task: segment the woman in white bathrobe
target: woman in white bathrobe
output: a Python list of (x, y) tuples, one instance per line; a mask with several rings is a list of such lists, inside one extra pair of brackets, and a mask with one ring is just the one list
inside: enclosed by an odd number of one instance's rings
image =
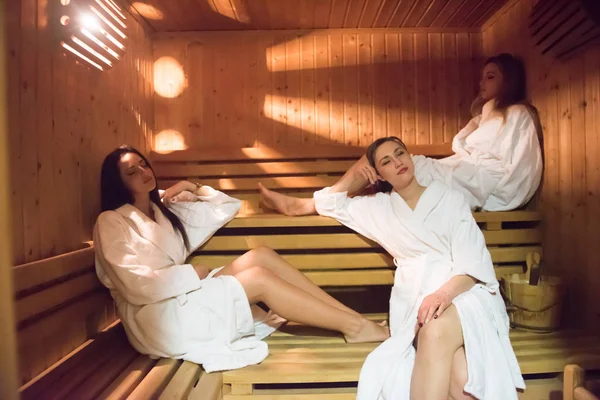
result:
[[(489, 253), (483, 237), (462, 194), (435, 180), (426, 187), (419, 184), (414, 173), (415, 166), (405, 146), (397, 137), (378, 139), (367, 150), (368, 166), (355, 164), (337, 184), (314, 193), (315, 205), (319, 214), (334, 218), (352, 229), (377, 242), (391, 254), (397, 267), (390, 300), (390, 320), (391, 337), (369, 355), (361, 371), (357, 395), (358, 400), (451, 399), (475, 398), (489, 400), (517, 399), (517, 389), (525, 386), (509, 338), (509, 322)], [(347, 197), (349, 187), (363, 188), (373, 179), (385, 181), (391, 191), (368, 196)]]
[[(413, 156), (416, 178), (420, 184), (427, 185), (434, 180), (438, 180), (463, 194), (471, 209), (482, 209), (488, 211), (505, 211), (518, 208), (526, 204), (535, 193), (540, 183), (543, 169), (541, 142), (542, 132), (537, 110), (526, 99), (526, 84), (524, 67), (521, 61), (506, 53), (489, 58), (485, 63), (480, 84), (480, 94), (471, 107), (475, 117), (453, 138), (452, 149), (455, 154), (443, 159), (434, 159), (422, 156)], [(306, 215), (316, 213), (314, 199), (300, 199), (274, 192), (260, 185), (264, 205), (287, 215)], [(360, 194), (358, 187), (349, 187), (350, 194)], [(366, 166), (364, 157), (360, 162)]]
[(206, 371), (234, 369), (261, 362), (268, 354), (267, 344), (260, 340), (275, 329), (261, 322), (275, 322), (257, 307), (253, 307), (259, 323), (254, 323), (251, 307), (261, 301), (277, 314), (286, 319), (342, 332), (348, 342), (382, 341), (389, 336), (388, 328), (375, 324), (332, 298), (270, 249), (260, 248), (246, 253), (227, 266), (211, 272), (205, 267), (186, 264), (186, 258), (236, 215), (241, 202), (209, 187), (182, 181), (160, 195), (153, 171), (146, 158), (134, 148), (122, 146), (109, 154), (103, 162), (101, 178), (102, 210), (94, 229), (97, 274), (102, 283), (110, 290), (129, 340), (139, 352), (158, 357), (180, 358), (203, 365)]

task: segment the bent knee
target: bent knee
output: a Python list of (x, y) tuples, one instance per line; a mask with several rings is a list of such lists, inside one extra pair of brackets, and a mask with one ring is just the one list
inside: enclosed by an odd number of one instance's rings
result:
[(447, 321), (439, 320), (432, 320), (425, 324), (419, 331), (418, 336), (418, 340), (419, 346), (430, 345), (434, 345), (445, 342), (448, 337), (450, 333), (450, 327)]
[(273, 255), (275, 252), (274, 250), (266, 246), (260, 246), (250, 250), (246, 253), (256, 264), (260, 264), (262, 260), (266, 257)]

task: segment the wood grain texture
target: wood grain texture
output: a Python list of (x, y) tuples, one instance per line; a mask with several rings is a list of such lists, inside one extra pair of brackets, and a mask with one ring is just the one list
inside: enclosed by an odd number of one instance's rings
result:
[(569, 322), (575, 325), (581, 325), (600, 330), (600, 305), (596, 300), (596, 293), (600, 283), (599, 257), (595, 248), (600, 239), (600, 226), (597, 222), (600, 212), (600, 130), (598, 116), (600, 112), (600, 49), (591, 49), (567, 62), (560, 62), (550, 57), (541, 55), (539, 49), (535, 48), (529, 34), (529, 16), (535, 1), (515, 0), (510, 2), (484, 24), (483, 37), (483, 48), (486, 56), (505, 51), (515, 53), (523, 58), (527, 68), (529, 93), (534, 105), (539, 109), (544, 130), (545, 166), (542, 199), (545, 231), (544, 236), (545, 266), (547, 271), (564, 276), (570, 286)]
[(110, 70), (100, 74), (66, 56), (54, 38), (62, 26), (56, 23), (60, 2), (45, 0), (15, 0), (5, 2), (8, 67), (11, 78), (8, 86), (9, 102), (9, 128), (8, 133), (13, 239), (13, 264), (23, 264), (78, 249), (82, 241), (90, 240), (92, 227), (99, 210), (99, 169), (103, 157), (116, 146), (126, 143), (145, 151), (147, 137), (151, 135), (153, 123), (153, 96), (147, 85), (152, 85), (152, 51), (151, 42), (143, 26), (129, 15), (127, 50), (125, 57)]
[(173, 2), (169, 0), (147, 0), (143, 2), (129, 0), (131, 7), (141, 14), (152, 27), (158, 31), (242, 30), (314, 29), (397, 27), (478, 27), (492, 14), (505, 4), (506, 0), (384, 0), (189, 0)]
[[(170, 57), (170, 68), (156, 85), (166, 85), (182, 72), (185, 77), (179, 96), (165, 98), (160, 92), (155, 95), (156, 127), (153, 149), (160, 151), (214, 147), (271, 147), (335, 143), (349, 145), (368, 145), (375, 137), (400, 136), (409, 144), (447, 143), (469, 118), (469, 106), (474, 96), (481, 60), (477, 55), (479, 34), (458, 33), (441, 30), (437, 33), (418, 33), (396, 30), (347, 30), (294, 33), (279, 32), (202, 33), (165, 34), (158, 37), (154, 43), (155, 59)], [(172, 135), (177, 135), (179, 142), (172, 141)]]

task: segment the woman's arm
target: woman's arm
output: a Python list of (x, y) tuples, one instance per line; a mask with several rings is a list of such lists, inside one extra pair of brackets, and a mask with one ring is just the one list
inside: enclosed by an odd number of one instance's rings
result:
[(421, 327), (432, 319), (437, 319), (443, 312), (447, 308), (452, 304), (452, 300), (459, 295), (471, 289), (478, 281), (469, 275), (457, 275), (452, 278), (442, 286), (438, 290), (424, 298), (424, 299), (419, 309), (418, 317), (418, 322)]
[(374, 168), (369, 165), (366, 155), (363, 155), (355, 164), (351, 166), (338, 182), (331, 187), (330, 192), (332, 193), (347, 192), (353, 194), (361, 193), (367, 186), (375, 184), (380, 179), (377, 174)]
[(139, 305), (150, 304), (193, 291), (200, 288), (203, 271), (197, 270), (190, 264), (178, 264), (159, 269), (154, 269), (140, 261), (138, 250), (135, 245), (129, 237), (127, 224), (115, 213), (103, 213), (99, 217), (94, 230), (94, 242), (96, 249), (96, 259), (98, 275), (105, 285), (106, 280), (101, 277), (105, 274), (109, 278), (110, 282), (129, 303)]
[[(199, 197), (211, 195), (211, 191), (206, 187), (198, 183), (194, 183), (187, 181), (181, 181), (170, 187), (161, 193), (161, 198), (167, 207), (171, 202), (178, 201), (177, 197), (187, 192)], [(186, 201), (197, 201), (197, 198), (192, 199), (188, 199), (184, 197), (183, 200)]]

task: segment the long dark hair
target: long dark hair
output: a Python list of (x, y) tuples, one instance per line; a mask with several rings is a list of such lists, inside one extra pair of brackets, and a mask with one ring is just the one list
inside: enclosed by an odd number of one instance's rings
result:
[[(122, 156), (126, 154), (133, 153), (141, 157), (151, 170), (154, 176), (154, 171), (151, 166), (146, 157), (134, 147), (124, 145), (119, 147), (106, 156), (102, 164), (101, 171), (101, 207), (102, 211), (114, 210), (126, 204), (134, 204), (134, 198), (132, 194), (125, 185), (120, 175), (119, 162)], [(186, 247), (189, 251), (189, 239), (182, 223), (177, 216), (164, 205), (161, 201), (157, 185), (149, 194), (151, 200), (167, 218), (171, 223), (174, 229), (180, 233), (184, 241)]]
[[(375, 156), (376, 150), (383, 144), (387, 142), (392, 142), (396, 143), (402, 147), (403, 149), (407, 150), (406, 146), (401, 139), (395, 136), (389, 136), (391, 137), (380, 138), (376, 140), (367, 148), (366, 153), (367, 158), (370, 165), (377, 171)], [(389, 182), (385, 181), (378, 181), (375, 185), (375, 191), (384, 193), (391, 192), (393, 188)]]
[[(492, 63), (495, 64), (503, 75), (503, 84), (501, 85), (500, 92), (495, 99), (495, 110), (500, 112), (504, 119), (509, 106), (520, 104), (525, 106), (531, 115), (533, 120), (540, 145), (543, 155), (543, 131), (538, 110), (527, 98), (527, 83), (525, 66), (522, 59), (508, 53), (501, 53), (486, 59), (484, 66)], [(473, 103), (471, 107), (471, 111), (474, 116), (481, 114), (483, 105), (485, 102), (479, 95)]]

